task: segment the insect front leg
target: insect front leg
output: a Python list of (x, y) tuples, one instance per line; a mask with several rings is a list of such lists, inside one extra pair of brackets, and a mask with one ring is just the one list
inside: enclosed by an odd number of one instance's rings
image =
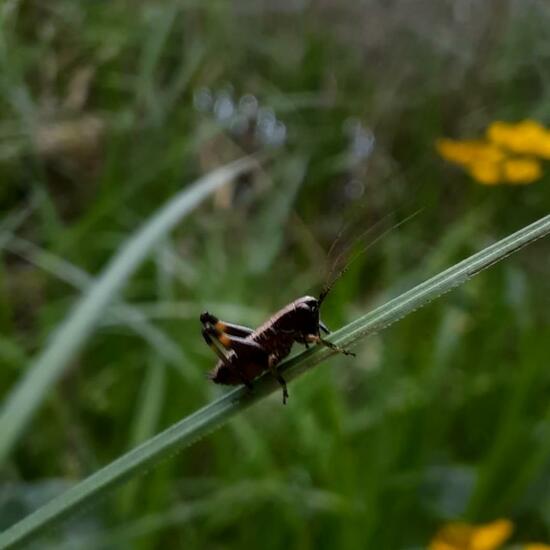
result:
[(331, 342), (326, 340), (320, 336), (320, 334), (315, 335), (308, 335), (306, 339), (311, 343), (314, 343), (322, 345), (332, 350), (342, 354), (355, 357), (356, 355), (355, 353), (345, 349)]
[[(303, 342), (307, 350), (310, 346), (310, 343), (318, 343), (318, 339), (310, 340), (311, 336), (307, 334), (304, 334), (301, 341)], [(318, 321), (319, 337), (322, 330), (325, 334), (330, 334), (330, 331), (322, 321)]]

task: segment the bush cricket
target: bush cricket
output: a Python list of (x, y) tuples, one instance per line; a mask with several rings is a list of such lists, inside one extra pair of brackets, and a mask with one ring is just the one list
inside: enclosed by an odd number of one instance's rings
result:
[(294, 343), (304, 344), (307, 349), (310, 344), (322, 345), (342, 354), (354, 356), (355, 354), (324, 339), (320, 333), (329, 334), (329, 330), (320, 319), (320, 307), (334, 285), (348, 269), (355, 259), (389, 232), (410, 219), (419, 212), (415, 213), (391, 227), (350, 259), (331, 281), (325, 285), (317, 298), (310, 296), (301, 297), (287, 305), (273, 315), (256, 330), (250, 328), (222, 321), (207, 311), (200, 315), (203, 338), (220, 359), (208, 377), (215, 383), (225, 385), (236, 385), (243, 384), (251, 391), (253, 387), (253, 380), (265, 371), (269, 371), (282, 387), (284, 405), (288, 398), (287, 384), (276, 366), (289, 354)]
[(202, 335), (207, 343), (219, 357), (217, 365), (209, 375), (210, 379), (217, 384), (232, 385), (244, 384), (248, 389), (252, 389), (252, 381), (268, 369), (282, 387), (284, 405), (289, 397), (286, 383), (276, 366), (289, 354), (294, 343), (304, 344), (306, 348), (311, 344), (320, 344), (347, 355), (355, 355), (351, 352), (341, 348), (323, 338), (320, 332), (330, 333), (320, 319), (320, 307), (329, 290), (322, 292), (319, 298), (304, 296), (292, 302), (270, 317), (265, 323), (255, 330), (245, 327), (224, 322), (207, 312), (201, 313), (200, 320), (203, 326)]

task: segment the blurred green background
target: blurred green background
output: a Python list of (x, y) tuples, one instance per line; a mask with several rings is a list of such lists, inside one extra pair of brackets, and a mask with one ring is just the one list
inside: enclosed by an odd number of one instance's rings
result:
[[(361, 247), (353, 238), (382, 219), (393, 223), (420, 208), (422, 213), (372, 246), (353, 265), (324, 305), (323, 319), (333, 329), (548, 212), (550, 175), (529, 186), (482, 186), (437, 157), (433, 143), (438, 137), (477, 138), (492, 120), (550, 122), (550, 5), (543, 0), (310, 2), (104, 0), (3, 0), (0, 4), (0, 398), (4, 400), (80, 294), (129, 235), (170, 197), (207, 171), (250, 152), (272, 151), (264, 170), (219, 191), (181, 224), (125, 286), (123, 298), (138, 320), (132, 324), (116, 302), (105, 314), (100, 327), (46, 400), (7, 463), (0, 466), (0, 530), (74, 483), (224, 392), (204, 378), (216, 360), (201, 339), (198, 314), (206, 309), (229, 321), (255, 326), (295, 297), (318, 291), (331, 261), (326, 254), (344, 223), (352, 221), (345, 248)], [(279, 392), (64, 524), (49, 535), (57, 548), (297, 548), (388, 549), (423, 548), (440, 524), (458, 517), (478, 522), (506, 516), (516, 522), (516, 540), (550, 541), (550, 325), (549, 242), (541, 241), (359, 346), (357, 359), (335, 357), (290, 385), (290, 403), (283, 408)]]

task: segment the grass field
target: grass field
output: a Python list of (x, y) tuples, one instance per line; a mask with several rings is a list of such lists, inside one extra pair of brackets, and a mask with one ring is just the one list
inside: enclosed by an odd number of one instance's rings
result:
[[(341, 229), (346, 228), (336, 247), (347, 258), (418, 209), (416, 217), (387, 233), (354, 261), (323, 306), (323, 319), (331, 329), (346, 324), (392, 297), (550, 212), (550, 165), (543, 160), (541, 178), (527, 185), (483, 185), (438, 155), (435, 145), (439, 138), (480, 139), (491, 122), (532, 119), (550, 127), (550, 8), (544, 0), (365, 2), (247, 2), (4, 0), (0, 5), (0, 398), (4, 405), (81, 296), (138, 228), (177, 193), (216, 167), (251, 153), (267, 154), (261, 168), (216, 191), (161, 240), (102, 311), (98, 322), (7, 450), (0, 468), (0, 532), (73, 484), (226, 391), (205, 379), (216, 359), (200, 337), (199, 313), (206, 309), (226, 320), (255, 327), (293, 298), (319, 291), (336, 255), (327, 253)], [(457, 519), (480, 524), (504, 517), (515, 523), (511, 543), (550, 542), (550, 243), (543, 239), (358, 346), (356, 359), (336, 356), (290, 384), (287, 407), (277, 391), (211, 434), (88, 507), (34, 543), (35, 548), (173, 548), (424, 549), (440, 526)]]

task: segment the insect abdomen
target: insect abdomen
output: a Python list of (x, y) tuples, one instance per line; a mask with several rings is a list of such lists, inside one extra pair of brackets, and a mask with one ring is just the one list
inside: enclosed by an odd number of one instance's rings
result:
[(251, 381), (261, 374), (266, 368), (256, 363), (239, 361), (238, 357), (234, 354), (229, 357), (229, 364), (219, 361), (214, 369), (209, 373), (208, 377), (215, 383), (225, 385), (237, 385), (242, 384), (244, 380)]

